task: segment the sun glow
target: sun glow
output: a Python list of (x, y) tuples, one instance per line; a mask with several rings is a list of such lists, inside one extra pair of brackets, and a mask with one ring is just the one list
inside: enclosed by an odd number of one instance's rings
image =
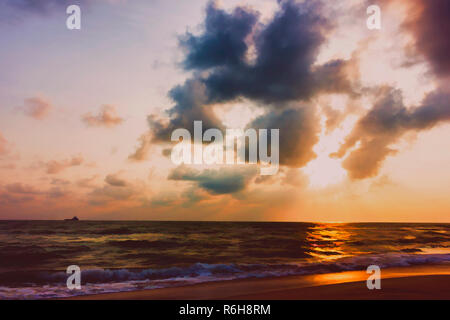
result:
[(341, 165), (339, 160), (330, 158), (326, 152), (321, 152), (316, 159), (312, 161), (305, 167), (304, 172), (309, 176), (309, 182), (311, 187), (320, 188), (339, 183), (345, 178), (346, 174), (344, 169), (342, 169)]
[[(310, 188), (322, 188), (342, 182), (347, 176), (345, 169), (342, 168), (342, 159), (331, 158), (330, 154), (337, 151), (340, 145), (351, 130), (354, 124), (355, 120), (353, 117), (348, 117), (343, 122), (339, 128), (337, 128), (330, 133), (326, 133), (325, 127), (322, 131), (319, 138), (319, 142), (314, 146), (314, 151), (318, 156), (308, 164), (303, 170), (309, 177)], [(327, 119), (323, 117), (321, 122), (324, 123)]]

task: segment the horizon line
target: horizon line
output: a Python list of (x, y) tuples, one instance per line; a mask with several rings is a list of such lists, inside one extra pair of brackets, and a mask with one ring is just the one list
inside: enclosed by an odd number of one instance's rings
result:
[[(94, 222), (205, 222), (209, 223), (213, 222), (236, 223), (300, 223), (323, 224), (349, 224), (360, 223), (377, 224), (384, 223), (389, 224), (410, 223), (435, 224), (450, 224), (450, 222), (417, 221), (328, 221), (324, 222), (318, 221), (270, 221), (266, 220), (262, 221), (242, 220), (150, 220), (152, 219), (146, 220), (143, 219), (139, 220), (110, 219), (108, 220), (84, 219), (78, 221), (74, 221), (74, 223), (77, 222), (89, 221)], [(7, 221), (61, 221), (70, 222), (71, 219), (66, 220), (64, 219), (1, 219), (0, 217), (0, 222)]]

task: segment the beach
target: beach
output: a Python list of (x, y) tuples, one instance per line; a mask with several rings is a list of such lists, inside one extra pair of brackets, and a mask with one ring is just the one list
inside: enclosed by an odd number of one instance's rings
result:
[(293, 276), (259, 279), (249, 279), (203, 283), (195, 285), (156, 289), (79, 296), (68, 298), (75, 300), (311, 300), (321, 299), (344, 300), (358, 299), (356, 300), (403, 299), (411, 300), (418, 299), (431, 299), (446, 300), (450, 299), (450, 265), (444, 263), (443, 265), (394, 268), (382, 270), (381, 283), (381, 289), (368, 290), (366, 283), (368, 275), (365, 271), (353, 271), (302, 276)]

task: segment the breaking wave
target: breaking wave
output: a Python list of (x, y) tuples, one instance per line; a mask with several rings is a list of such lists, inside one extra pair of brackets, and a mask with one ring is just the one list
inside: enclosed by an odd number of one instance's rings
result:
[[(0, 286), (0, 296), (4, 299), (35, 299), (52, 298), (104, 293), (119, 292), (180, 286), (209, 282), (251, 278), (262, 278), (295, 275), (303, 275), (358, 270), (365, 270), (369, 265), (374, 264), (382, 268), (440, 264), (450, 262), (450, 254), (406, 254), (391, 253), (385, 254), (365, 255), (343, 258), (331, 262), (313, 263), (302, 262), (298, 263), (266, 264), (214, 264), (196, 263), (186, 267), (174, 267), (159, 269), (98, 269), (82, 270), (82, 290), (76, 291), (69, 291), (66, 287), (67, 274), (63, 272), (36, 272), (8, 274), (2, 274), (0, 281), (4, 286)], [(21, 286), (15, 286), (13, 278), (21, 277)]]

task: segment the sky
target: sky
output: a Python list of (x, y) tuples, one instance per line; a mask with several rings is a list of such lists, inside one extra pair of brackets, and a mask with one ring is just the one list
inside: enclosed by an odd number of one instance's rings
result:
[[(370, 221), (450, 222), (450, 61), (448, 54), (450, 47), (450, 3), (446, 0), (377, 0), (308, 1), (280, 0), (219, 1), (127, 0), (0, 0), (0, 219), (61, 219), (77, 216), (81, 219), (110, 220), (190, 220), (360, 222)], [(203, 128), (280, 129), (280, 166), (277, 175), (259, 175), (259, 164), (209, 165), (176, 165), (170, 160), (171, 134), (177, 127), (192, 130), (194, 121), (202, 121)], [(68, 30), (66, 7), (75, 3), (81, 8), (81, 30)], [(368, 30), (367, 6), (374, 4), (381, 8), (381, 29)]]

